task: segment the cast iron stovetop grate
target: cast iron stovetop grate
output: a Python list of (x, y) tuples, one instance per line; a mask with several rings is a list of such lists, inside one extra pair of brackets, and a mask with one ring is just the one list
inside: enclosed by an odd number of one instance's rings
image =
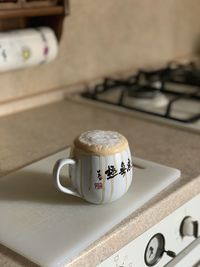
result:
[[(195, 122), (200, 119), (200, 111), (187, 118), (179, 118), (171, 114), (172, 109), (174, 105), (176, 105), (177, 101), (184, 100), (192, 102), (193, 101), (200, 103), (200, 69), (192, 62), (188, 64), (180, 64), (173, 62), (168, 64), (166, 68), (158, 69), (160, 70), (149, 71), (141, 70), (136, 74), (129, 77), (125, 79), (121, 79), (105, 78), (103, 82), (96, 85), (92, 88), (88, 88), (81, 94), (83, 97), (113, 105), (117, 105), (133, 110), (148, 114), (166, 118), (184, 123), (191, 123)], [(127, 94), (134, 95), (134, 97), (139, 97), (143, 94), (146, 99), (148, 98), (150, 99), (157, 93), (161, 93), (169, 97), (170, 100), (166, 106), (164, 113), (160, 114), (159, 112), (147, 110), (141, 107), (135, 107), (124, 104), (124, 98)], [(109, 91), (115, 90), (120, 88), (120, 93), (118, 98), (115, 102), (99, 97)], [(178, 90), (172, 90), (167, 87), (169, 83), (175, 86), (177, 85), (194, 87), (193, 88), (192, 92), (186, 90), (182, 91)]]

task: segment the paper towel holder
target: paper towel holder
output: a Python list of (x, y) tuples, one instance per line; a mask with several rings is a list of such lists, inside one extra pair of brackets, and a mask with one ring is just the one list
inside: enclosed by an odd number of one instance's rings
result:
[(11, 0), (7, 1), (0, 1), (0, 31), (4, 31), (20, 29), (45, 26), (49, 27), (53, 29), (59, 41), (62, 33), (63, 23), (65, 16), (69, 15), (69, 0)]

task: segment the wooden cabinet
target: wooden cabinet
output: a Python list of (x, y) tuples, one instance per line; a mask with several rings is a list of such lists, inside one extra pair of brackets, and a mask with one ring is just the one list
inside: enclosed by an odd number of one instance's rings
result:
[(62, 26), (64, 17), (69, 13), (69, 7), (68, 0), (0, 0), (0, 31), (3, 31), (17, 29), (33, 27), (46, 26), (51, 27), (55, 32), (58, 39), (60, 39), (62, 30)]

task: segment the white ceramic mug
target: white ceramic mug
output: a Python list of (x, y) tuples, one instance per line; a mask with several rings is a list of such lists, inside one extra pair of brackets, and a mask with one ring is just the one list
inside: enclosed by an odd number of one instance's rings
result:
[[(133, 166), (132, 159), (127, 139), (122, 135), (117, 132), (109, 131), (96, 130), (83, 133), (74, 140), (74, 145), (71, 152), (71, 158), (57, 160), (53, 170), (53, 177), (56, 187), (61, 191), (65, 193), (80, 197), (91, 203), (100, 204), (108, 203), (116, 200), (126, 193), (130, 186), (132, 181), (132, 170)], [(60, 181), (60, 172), (63, 166), (69, 165), (70, 178), (72, 187), (68, 188), (62, 185)]]

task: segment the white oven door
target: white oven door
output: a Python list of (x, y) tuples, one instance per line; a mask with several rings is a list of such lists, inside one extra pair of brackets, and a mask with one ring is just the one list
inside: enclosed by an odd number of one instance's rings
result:
[(200, 267), (200, 237), (194, 241), (180, 253), (171, 261), (164, 267)]

